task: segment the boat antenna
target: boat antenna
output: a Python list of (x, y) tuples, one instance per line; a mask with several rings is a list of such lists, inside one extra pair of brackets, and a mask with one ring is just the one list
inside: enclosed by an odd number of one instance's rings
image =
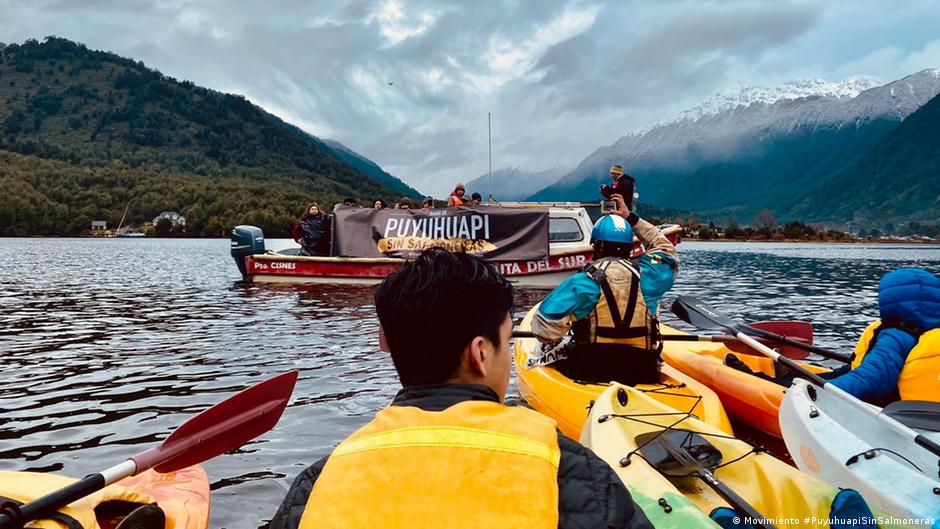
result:
[(127, 211), (128, 211), (131, 201), (129, 201), (125, 209), (121, 219), (119, 223), (119, 225), (115, 233), (119, 233), (125, 219)]
[(490, 194), (493, 194), (492, 164), (492, 152), (491, 129), (491, 114), (492, 113), (488, 112), (488, 134), (489, 156), (489, 176)]

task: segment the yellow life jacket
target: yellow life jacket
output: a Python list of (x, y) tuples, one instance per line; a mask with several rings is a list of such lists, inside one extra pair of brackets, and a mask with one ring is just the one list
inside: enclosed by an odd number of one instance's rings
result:
[(640, 270), (625, 258), (604, 258), (595, 262), (584, 270), (600, 286), (602, 294), (590, 317), (580, 320), (573, 325), (574, 338), (576, 342), (587, 343), (613, 343), (629, 345), (651, 351), (661, 351), (661, 343), (658, 322), (649, 311), (640, 286)]
[[(920, 335), (916, 344), (907, 357), (898, 380), (898, 390), (902, 400), (919, 400), (940, 402), (940, 329), (933, 329)], [(881, 320), (875, 320), (864, 331), (855, 349), (851, 366), (853, 370), (860, 365), (864, 357), (874, 345), (873, 340), (881, 326)]]
[(558, 524), (558, 498), (557, 473), (560, 455), (554, 421), (529, 409), (507, 406), (494, 402), (466, 401), (440, 411), (425, 411), (415, 407), (391, 406), (382, 411), (368, 424), (340, 443), (331, 455), (312, 489), (299, 525), (299, 529), (362, 528), (425, 528), (474, 529), (494, 527), (537, 529), (555, 529)]
[[(140, 504), (155, 503), (154, 497), (130, 490), (115, 484), (74, 502), (62, 509), (52, 518), (33, 521), (26, 524), (27, 528), (58, 529), (99, 529), (94, 510), (98, 505), (110, 501), (122, 501)], [(26, 503), (78, 481), (73, 478), (53, 474), (29, 472), (0, 471), (0, 503), (13, 500), (17, 504)]]

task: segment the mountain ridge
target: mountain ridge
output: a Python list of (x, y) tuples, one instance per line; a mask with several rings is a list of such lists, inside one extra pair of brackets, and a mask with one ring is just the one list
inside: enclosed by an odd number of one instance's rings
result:
[(645, 132), (625, 135), (611, 145), (600, 147), (554, 184), (530, 196), (534, 200), (585, 200), (595, 198), (597, 185), (606, 183), (609, 164), (619, 163), (635, 176), (641, 203), (692, 210), (715, 216), (734, 216), (743, 221), (766, 206), (785, 217), (795, 201), (793, 183), (808, 187), (797, 189), (800, 194), (822, 184), (882, 138), (908, 116), (940, 92), (940, 70), (928, 69), (880, 86), (859, 91), (856, 96), (824, 94), (731, 108), (698, 119), (680, 118)]
[[(216, 235), (215, 225), (231, 226), (250, 218), (266, 218), (264, 230), (284, 235), (309, 202), (315, 200), (327, 207), (349, 196), (368, 201), (381, 198), (394, 202), (402, 193), (351, 166), (323, 142), (253, 104), (241, 95), (226, 94), (169, 77), (136, 61), (57, 37), (5, 46), (0, 53), (0, 149), (30, 156), (61, 161), (73, 167), (71, 173), (57, 166), (55, 172), (63, 177), (62, 188), (98, 198), (91, 202), (82, 201), (84, 212), (70, 205), (68, 196), (59, 196), (54, 185), (44, 181), (43, 188), (53, 195), (61, 232), (48, 228), (40, 232), (25, 224), (15, 227), (19, 234), (76, 235), (70, 216), (108, 218), (113, 210), (133, 201), (129, 222), (141, 223), (164, 210), (187, 210), (187, 229), (191, 234)], [(190, 204), (151, 176), (165, 173), (169, 182), (188, 175), (206, 185)], [(80, 176), (84, 173), (105, 174), (100, 170), (116, 164), (126, 166), (127, 183), (110, 189)], [(9, 173), (26, 179), (41, 166), (17, 157)], [(289, 204), (275, 203), (282, 195), (270, 193), (270, 183), (288, 190)], [(231, 188), (232, 196), (223, 195)]]

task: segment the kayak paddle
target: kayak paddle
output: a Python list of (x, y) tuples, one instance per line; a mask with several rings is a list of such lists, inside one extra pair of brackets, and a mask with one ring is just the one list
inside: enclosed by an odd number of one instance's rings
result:
[[(680, 335), (672, 334), (666, 334), (661, 336), (664, 341), (688, 341), (718, 343), (724, 343), (730, 349), (738, 353), (755, 355), (755, 351), (740, 342), (736, 337), (728, 335), (718, 335), (714, 336), (706, 335), (696, 335), (684, 334)], [(790, 358), (798, 359), (804, 359), (809, 355), (804, 350), (787, 345), (779, 345), (770, 340), (763, 338), (758, 339), (764, 343), (770, 343), (777, 347), (781, 354)], [(536, 338), (536, 336), (530, 331), (513, 331), (512, 338)]]
[(770, 529), (776, 527), (763, 521), (767, 519), (731, 488), (716, 477), (711, 471), (722, 463), (723, 453), (700, 434), (692, 431), (679, 429), (669, 429), (661, 431), (650, 432), (639, 435), (635, 440), (644, 459), (664, 476), (682, 478), (690, 476), (698, 477), (719, 494), (739, 515), (755, 527)]
[(271, 429), (278, 421), (287, 405), (298, 376), (298, 371), (290, 371), (261, 382), (222, 401), (186, 421), (158, 446), (151, 448), (97, 474), (92, 474), (66, 487), (50, 493), (19, 507), (8, 504), (0, 514), (0, 529), (22, 528), (25, 523), (51, 515), (59, 509), (81, 498), (89, 495), (125, 477), (136, 475), (150, 468), (162, 473), (172, 472), (204, 461), (241, 446), (248, 441)]
[(687, 296), (679, 296), (671, 307), (672, 312), (685, 321), (697, 327), (710, 330), (728, 330), (734, 334), (743, 333), (760, 337), (818, 354), (824, 357), (846, 363), (851, 362), (851, 356), (831, 351), (788, 338), (767, 330), (759, 325), (738, 324), (726, 318), (722, 324), (709, 317), (694, 311), (686, 311), (682, 314), (676, 312), (678, 304), (678, 310), (682, 311), (682, 300), (693, 303), (698, 307), (705, 307), (704, 303), (694, 298)]
[(928, 401), (912, 401), (897, 401), (886, 406), (883, 410), (883, 412), (909, 427), (932, 432), (940, 432), (940, 403)]
[(735, 335), (738, 339), (776, 361), (780, 361), (791, 369), (794, 373), (842, 399), (863, 413), (876, 417), (887, 427), (902, 435), (935, 455), (940, 456), (940, 444), (917, 432), (885, 413), (881, 413), (881, 409), (869, 405), (806, 369), (801, 365), (769, 348), (741, 331), (739, 325), (726, 316), (716, 312), (696, 298), (681, 296), (672, 304), (672, 312), (685, 321), (693, 325), (708, 328), (722, 328)]

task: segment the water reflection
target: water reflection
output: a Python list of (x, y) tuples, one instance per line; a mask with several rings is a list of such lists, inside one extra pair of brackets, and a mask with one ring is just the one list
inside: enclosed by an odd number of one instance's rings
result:
[[(259, 380), (290, 369), (302, 372), (290, 405), (275, 431), (205, 465), (213, 482), (212, 527), (253, 528), (272, 514), (293, 477), (387, 404), (399, 387), (390, 359), (379, 350), (372, 287), (327, 286), (262, 286), (240, 283), (225, 240), (41, 239), (2, 239), (0, 247), (0, 353), (0, 469), (55, 471), (80, 476), (121, 460), (158, 441), (193, 414)], [(875, 294), (880, 275), (901, 265), (918, 265), (940, 273), (940, 247), (871, 245), (685, 244), (681, 245), (682, 271), (674, 294), (692, 294), (734, 317), (746, 320), (797, 319), (814, 321), (817, 344), (846, 351), (869, 319), (876, 315)], [(546, 291), (518, 290), (515, 319), (543, 297)], [(663, 320), (684, 328), (667, 311)], [(519, 398), (513, 384), (508, 398)]]

